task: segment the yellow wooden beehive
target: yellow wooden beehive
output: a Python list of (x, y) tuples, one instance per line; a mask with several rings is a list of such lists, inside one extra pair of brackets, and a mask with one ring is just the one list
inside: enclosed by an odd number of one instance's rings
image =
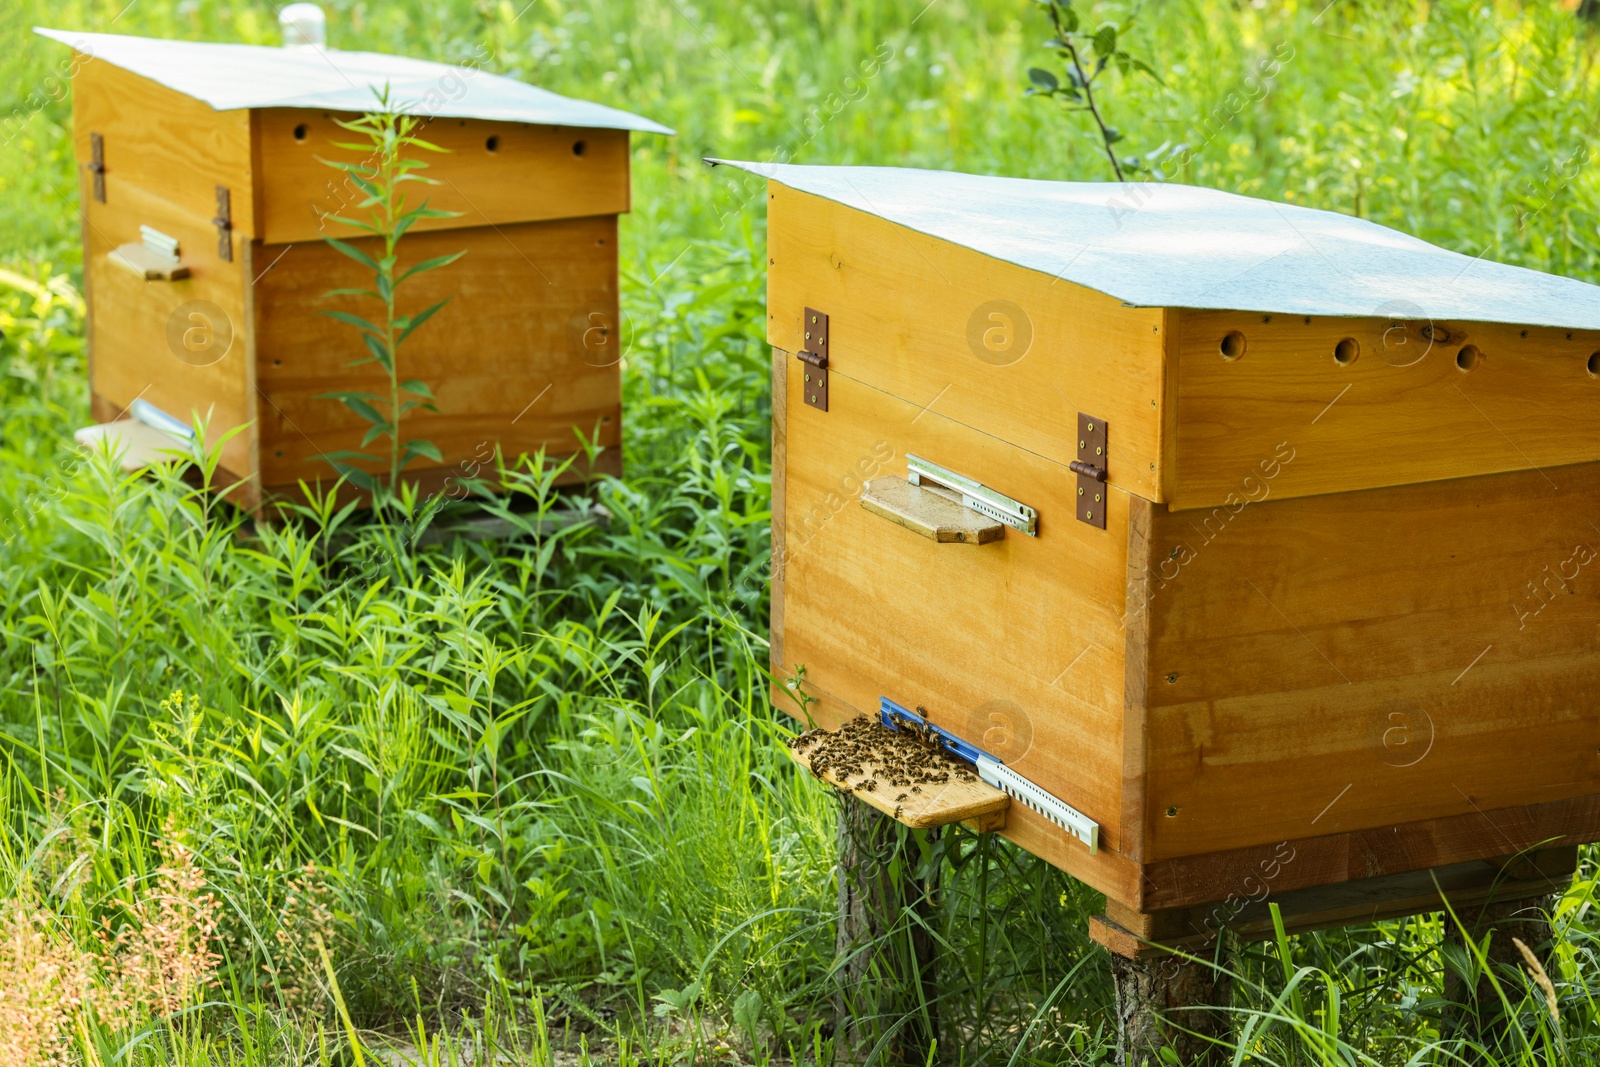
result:
[(39, 30), (74, 49), (74, 138), (80, 169), (93, 415), (145, 434), (205, 417), (213, 439), (240, 425), (248, 428), (222, 447), (222, 480), (246, 482), (236, 498), (250, 506), (275, 493), (296, 493), (299, 481), (334, 480), (327, 454), (358, 450), (368, 424), (327, 393), (344, 390), (385, 391), (381, 368), (347, 366), (365, 354), (355, 330), (318, 312), (337, 309), (373, 314), (349, 298), (324, 298), (331, 288), (370, 287), (370, 276), (322, 240), (359, 236), (328, 217), (360, 213), (361, 193), (321, 159), (359, 161), (359, 154), (333, 147), (353, 137), (335, 124), (376, 108), (375, 90), (386, 88), (401, 110), (426, 119), (419, 134), (449, 153), (426, 155), (433, 186), (409, 185), (409, 197), (458, 215), (420, 221), (400, 244), (402, 263), (465, 250), (461, 260), (409, 282), (401, 297), (413, 312), (448, 297), (450, 302), (399, 349), (402, 375), (431, 387), (439, 411), (408, 414), (403, 434), (435, 443), (444, 460), (417, 460), (405, 473), (430, 491), (477, 469), (498, 445), (509, 458), (543, 448), (556, 457), (579, 451), (578, 430), (604, 447), (595, 468), (620, 471), (620, 346), (617, 277), (617, 215), (630, 209), (629, 131), (671, 132), (649, 120), (473, 69), (369, 53), (187, 42)]
[(1600, 377), (1600, 287), (1456, 254), (1363, 220), (1196, 188), (1055, 183), (895, 169), (732, 164), (768, 179), (769, 319), (774, 395), (772, 669), (802, 688), (819, 725), (913, 709), (1048, 796), (1006, 811), (1004, 836), (1108, 894), (1096, 937), (1125, 954), (1255, 920), (1269, 896), (1302, 928), (1437, 907), (1438, 889), (1481, 897), (1494, 882), (1548, 893), (1572, 867), (1575, 843), (1600, 839)]

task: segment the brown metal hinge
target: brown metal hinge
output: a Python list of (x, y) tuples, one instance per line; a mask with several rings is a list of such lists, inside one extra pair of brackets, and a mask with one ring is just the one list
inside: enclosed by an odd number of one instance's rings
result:
[(218, 255), (224, 262), (231, 262), (233, 258), (232, 240), (231, 201), (229, 190), (219, 184), (216, 188), (216, 205), (217, 215), (212, 221), (218, 232)]
[(87, 164), (87, 168), (93, 177), (93, 195), (95, 200), (102, 203), (106, 202), (104, 150), (103, 137), (98, 133), (90, 133), (91, 161)]
[(804, 348), (797, 353), (797, 358), (806, 365), (803, 394), (805, 403), (826, 412), (828, 408), (829, 322), (827, 314), (806, 307), (803, 322)]
[(1079, 412), (1078, 417), (1078, 458), (1068, 465), (1077, 475), (1077, 502), (1076, 515), (1079, 520), (1101, 529), (1106, 529), (1105, 507), (1107, 492), (1107, 429), (1104, 421)]

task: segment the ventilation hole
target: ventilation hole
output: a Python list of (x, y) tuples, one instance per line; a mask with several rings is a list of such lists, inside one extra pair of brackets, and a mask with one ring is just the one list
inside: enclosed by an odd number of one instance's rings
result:
[(488, 152), (497, 152), (499, 145), (499, 137), (496, 135), (491, 135), (486, 139), (485, 146)]
[(1333, 355), (1336, 362), (1342, 366), (1347, 366), (1355, 362), (1359, 356), (1360, 348), (1359, 343), (1353, 338), (1348, 337), (1341, 340), (1336, 344)]
[(1482, 360), (1482, 354), (1476, 346), (1468, 345), (1460, 349), (1456, 356), (1456, 367), (1463, 372), (1469, 372), (1475, 369)]
[(574, 142), (572, 149), (572, 153), (576, 156), (581, 156), (585, 154), (586, 148), (586, 142), (582, 140)]
[(1587, 361), (1587, 369), (1588, 373), (1591, 377), (1600, 378), (1600, 350), (1590, 355)]
[(1230, 361), (1240, 358), (1244, 353), (1246, 345), (1245, 335), (1237, 331), (1232, 331), (1222, 338), (1219, 346), (1219, 350), (1224, 359)]
[(302, 143), (307, 139), (308, 133), (308, 126), (303, 123), (294, 127), (293, 132), (293, 136), (296, 141)]

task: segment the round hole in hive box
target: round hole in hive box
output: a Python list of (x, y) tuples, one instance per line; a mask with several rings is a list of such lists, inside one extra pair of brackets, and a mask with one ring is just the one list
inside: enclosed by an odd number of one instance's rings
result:
[(499, 137), (496, 135), (491, 135), (486, 139), (485, 144), (486, 150), (492, 153), (497, 151), (499, 146)]
[(1360, 349), (1359, 342), (1353, 338), (1347, 337), (1337, 342), (1333, 353), (1336, 363), (1342, 366), (1347, 366), (1355, 362), (1359, 355)]
[(1600, 378), (1600, 350), (1589, 355), (1586, 366), (1589, 376), (1596, 378)]
[(586, 148), (586, 141), (579, 140), (573, 143), (572, 152), (575, 156), (581, 156), (585, 154)]
[(1221, 339), (1219, 346), (1220, 353), (1225, 360), (1232, 361), (1238, 359), (1244, 354), (1246, 346), (1245, 336), (1240, 331), (1231, 331)]
[(296, 142), (302, 143), (305, 142), (308, 136), (308, 126), (302, 123), (295, 126), (293, 130), (293, 136)]
[(1472, 371), (1483, 361), (1482, 353), (1476, 346), (1468, 345), (1461, 348), (1457, 353), (1455, 362), (1458, 369), (1464, 373)]

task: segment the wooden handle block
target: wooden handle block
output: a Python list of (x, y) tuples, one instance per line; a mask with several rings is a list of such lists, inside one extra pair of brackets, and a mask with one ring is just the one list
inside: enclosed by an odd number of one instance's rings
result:
[(110, 262), (147, 280), (180, 280), (190, 276), (190, 267), (181, 263), (177, 257), (168, 256), (151, 249), (140, 241), (121, 245), (107, 256)]
[(861, 499), (862, 507), (918, 534), (940, 543), (986, 544), (1003, 539), (1005, 528), (1003, 524), (963, 505), (958, 497), (938, 487), (911, 484), (906, 478), (891, 475), (873, 479), (864, 488)]

